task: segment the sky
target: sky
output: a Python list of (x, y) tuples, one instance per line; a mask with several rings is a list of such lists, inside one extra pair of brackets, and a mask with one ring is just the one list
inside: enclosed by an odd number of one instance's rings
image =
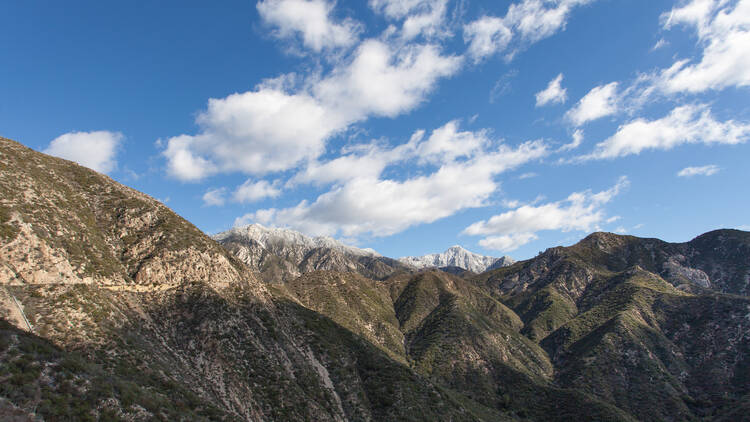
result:
[(0, 2), (0, 134), (43, 152), (73, 160), (153, 196), (209, 234), (252, 223), (295, 229), (310, 235), (325, 235), (393, 257), (439, 252), (457, 244), (482, 254), (527, 259), (549, 247), (573, 244), (592, 231), (607, 231), (681, 242), (718, 227), (750, 230), (750, 143), (750, 0), (513, 0), (371, 0), (354, 2), (315, 0), (109, 2), (105, 1)]

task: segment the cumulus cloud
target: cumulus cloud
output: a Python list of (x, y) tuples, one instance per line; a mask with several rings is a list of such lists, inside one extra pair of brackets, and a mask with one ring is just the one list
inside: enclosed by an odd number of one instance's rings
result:
[(681, 170), (677, 174), (677, 176), (682, 177), (690, 177), (698, 175), (709, 176), (713, 175), (719, 172), (720, 168), (715, 165), (705, 165), (707, 166), (691, 167), (687, 167)]
[(241, 185), (237, 187), (231, 195), (228, 194), (228, 189), (224, 187), (207, 190), (202, 197), (205, 206), (222, 206), (226, 204), (228, 200), (237, 203), (248, 203), (257, 201), (267, 198), (273, 198), (277, 197), (281, 194), (281, 190), (277, 187), (277, 183), (273, 183), (263, 180), (255, 182), (248, 180)]
[[(459, 132), (455, 122), (451, 122), (434, 131), (425, 140), (424, 133), (417, 133), (406, 146), (397, 147), (418, 165), (423, 152), (430, 165), (438, 165), (437, 169), (431, 173), (402, 180), (375, 178), (375, 173), (342, 181), (312, 202), (304, 201), (292, 208), (260, 210), (237, 219), (236, 224), (244, 224), (252, 221), (274, 226), (292, 227), (307, 233), (325, 235), (340, 234), (347, 237), (354, 237), (366, 234), (374, 236), (388, 236), (415, 225), (432, 222), (454, 214), (463, 209), (486, 205), (488, 199), (498, 186), (494, 178), (498, 174), (540, 157), (546, 153), (546, 146), (540, 141), (526, 142), (515, 148), (490, 142), (483, 132)], [(465, 149), (456, 149), (456, 145), (462, 142), (469, 142), (476, 146)]]
[(567, 90), (561, 86), (563, 75), (561, 72), (557, 77), (550, 81), (546, 88), (535, 95), (536, 101), (536, 108), (550, 104), (560, 104), (565, 103), (567, 96)]
[(116, 169), (117, 165), (116, 157), (118, 148), (124, 137), (121, 133), (117, 132), (103, 131), (93, 131), (91, 132), (72, 132), (61, 135), (50, 142), (48, 146), (43, 152), (47, 154), (74, 161), (81, 165), (103, 173), (108, 173)]
[(380, 13), (392, 20), (403, 21), (402, 25), (401, 36), (403, 39), (410, 40), (420, 35), (428, 37), (439, 37), (446, 36), (450, 33), (444, 28), (445, 24), (445, 17), (447, 9), (448, 0), (370, 0), (369, 4), (372, 9)]
[(277, 29), (275, 35), (281, 38), (287, 38), (300, 35), (303, 43), (306, 47), (318, 52), (325, 49), (350, 46), (356, 43), (359, 27), (352, 19), (346, 19), (336, 23), (331, 15), (335, 4), (322, 0), (265, 0), (257, 3), (257, 9), (262, 19)]
[(585, 231), (590, 231), (597, 228), (600, 223), (606, 220), (605, 213), (603, 207), (629, 185), (628, 179), (623, 175), (614, 186), (607, 190), (596, 193), (589, 191), (573, 193), (563, 200), (539, 205), (524, 205), (517, 208), (475, 223), (467, 227), (462, 233), (474, 236), (485, 236), (479, 243), (484, 247), (491, 248), (506, 252), (511, 251), (537, 238), (536, 232), (547, 230), (559, 230), (564, 232), (576, 230)]
[(270, 88), (262, 87), (256, 91), (230, 95), (225, 98), (209, 100), (208, 109), (198, 116), (197, 121), (202, 130), (198, 135), (181, 135), (167, 139), (167, 147), (163, 154), (168, 159), (168, 173), (181, 180), (188, 181), (199, 180), (215, 173), (238, 171), (251, 174), (261, 174), (288, 169), (305, 159), (315, 157), (323, 152), (326, 138), (342, 127), (340, 121), (311, 96), (304, 94), (290, 94)]
[(677, 93), (684, 92), (697, 93), (712, 89), (720, 89), (732, 86), (737, 87), (750, 86), (750, 11), (750, 0), (692, 0), (677, 7), (662, 16), (665, 28), (669, 29), (677, 25), (683, 25), (694, 28), (697, 32), (700, 44), (703, 49), (700, 60), (679, 60), (672, 66), (661, 73), (658, 84), (666, 93)]
[(358, 121), (370, 115), (392, 117), (410, 110), (417, 106), (433, 88), (440, 78), (452, 75), (459, 70), (461, 59), (456, 56), (443, 56), (438, 46), (427, 44), (410, 45), (398, 48), (377, 40), (367, 40), (358, 47), (353, 59), (347, 66), (335, 69), (329, 77), (316, 84), (312, 90), (316, 98), (328, 108), (343, 116), (349, 121)]
[(272, 184), (265, 180), (254, 182), (251, 180), (247, 180), (234, 191), (233, 196), (233, 200), (236, 202), (243, 203), (254, 202), (266, 198), (273, 198), (278, 197), (282, 191)]
[(477, 62), (494, 54), (506, 51), (513, 45), (509, 55), (512, 56), (516, 50), (550, 36), (564, 28), (574, 7), (590, 3), (595, 0), (523, 0), (509, 6), (507, 13), (504, 17), (484, 16), (464, 26), (464, 39), (469, 45), (467, 54)]
[(533, 233), (518, 233), (516, 234), (509, 235), (489, 236), (484, 238), (479, 241), (479, 245), (485, 248), (506, 252), (512, 251), (534, 240), (538, 239), (538, 236)]
[(570, 110), (566, 114), (566, 118), (576, 126), (580, 126), (588, 122), (607, 116), (614, 114), (618, 111), (618, 97), (617, 92), (618, 86), (618, 82), (613, 82), (606, 85), (597, 86), (590, 91)]
[(327, 139), (354, 123), (375, 116), (393, 117), (416, 107), (433, 88), (439, 78), (452, 75), (460, 67), (460, 57), (441, 55), (439, 48), (433, 45), (415, 45), (396, 48), (377, 40), (367, 40), (357, 48), (349, 62), (334, 69), (326, 78), (306, 81), (306, 86), (297, 92), (290, 92), (278, 81), (262, 84), (255, 90), (209, 101), (207, 110), (199, 114), (197, 122), (202, 130), (196, 135), (182, 135), (169, 138), (163, 154), (167, 160), (167, 170), (170, 175), (184, 181), (196, 181), (219, 172), (237, 172), (259, 175), (291, 169), (303, 162), (313, 160), (324, 152)]
[(582, 160), (612, 158), (635, 154), (648, 149), (657, 149), (668, 150), (677, 146), (690, 143), (717, 144), (736, 144), (744, 142), (750, 137), (750, 124), (736, 122), (732, 120), (721, 122), (714, 118), (709, 107), (705, 105), (685, 105), (674, 108), (667, 116), (660, 119), (648, 121), (642, 117), (620, 126), (614, 135), (602, 142), (597, 144), (593, 153), (580, 157)]

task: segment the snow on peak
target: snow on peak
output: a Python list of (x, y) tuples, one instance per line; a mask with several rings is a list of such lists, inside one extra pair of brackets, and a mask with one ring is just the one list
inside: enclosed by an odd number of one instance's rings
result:
[(413, 256), (398, 258), (400, 262), (411, 265), (419, 269), (424, 268), (453, 266), (462, 268), (476, 273), (480, 273), (495, 267), (510, 265), (513, 261), (510, 257), (504, 257), (500, 258), (480, 255), (469, 251), (459, 245), (454, 245), (442, 253), (438, 253), (421, 256)]
[(255, 241), (263, 247), (267, 248), (271, 245), (279, 246), (284, 245), (300, 247), (307, 250), (311, 250), (317, 248), (330, 248), (345, 253), (358, 256), (381, 256), (377, 252), (372, 249), (362, 249), (347, 245), (331, 237), (325, 236), (311, 237), (290, 229), (266, 227), (256, 223), (243, 226), (235, 227), (227, 231), (212, 236), (213, 239), (220, 242), (229, 238), (238, 238), (250, 241)]

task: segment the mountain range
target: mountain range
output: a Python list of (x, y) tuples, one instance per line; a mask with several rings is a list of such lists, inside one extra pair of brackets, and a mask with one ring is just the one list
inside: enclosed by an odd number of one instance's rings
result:
[(456, 245), (441, 253), (430, 254), (422, 256), (413, 256), (398, 258), (399, 261), (418, 269), (429, 268), (438, 268), (455, 267), (476, 273), (480, 273), (488, 270), (510, 265), (515, 261), (507, 256), (499, 258), (480, 255), (469, 251), (460, 246)]
[(258, 224), (250, 224), (213, 235), (212, 238), (229, 250), (244, 263), (258, 272), (264, 280), (272, 282), (288, 281), (305, 273), (317, 270), (325, 270), (345, 272), (355, 272), (366, 277), (382, 280), (400, 271), (412, 271), (427, 268), (440, 268), (446, 271), (457, 272), (469, 271), (478, 273), (491, 269), (509, 265), (514, 262), (510, 257), (496, 258), (473, 253), (459, 246), (453, 246), (444, 252), (416, 257), (404, 257), (396, 260), (382, 256), (372, 249), (362, 249), (344, 244), (330, 237), (310, 237), (294, 230), (279, 228), (268, 228)]
[[(11, 420), (436, 421), (563, 421), (576, 420), (629, 421), (750, 421), (750, 233), (734, 230), (712, 231), (683, 244), (605, 233), (593, 233), (571, 247), (553, 247), (526, 261), (459, 275), (433, 268), (422, 268), (324, 238), (299, 238), (294, 232), (250, 226), (209, 237), (154, 199), (71, 162), (42, 154), (0, 137), (0, 420)], [(432, 261), (430, 267), (487, 260)]]

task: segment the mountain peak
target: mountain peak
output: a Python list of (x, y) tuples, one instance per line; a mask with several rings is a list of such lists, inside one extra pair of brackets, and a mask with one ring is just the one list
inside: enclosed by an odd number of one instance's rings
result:
[(381, 255), (371, 248), (363, 249), (347, 245), (329, 236), (322, 236), (312, 237), (291, 229), (284, 228), (266, 227), (257, 223), (253, 223), (243, 226), (236, 226), (229, 230), (213, 235), (213, 239), (221, 243), (230, 239), (243, 239), (247, 241), (251, 240), (259, 243), (262, 247), (266, 248), (273, 244), (285, 244), (291, 246), (301, 247), (307, 251), (317, 248), (329, 248), (337, 251), (359, 256), (368, 256), (379, 257)]
[(456, 267), (477, 273), (481, 273), (491, 268), (495, 268), (512, 264), (513, 260), (508, 257), (499, 258), (495, 257), (480, 255), (469, 251), (459, 245), (453, 245), (442, 253), (438, 253), (421, 256), (411, 256), (399, 258), (399, 261), (410, 265), (419, 269), (428, 268)]

